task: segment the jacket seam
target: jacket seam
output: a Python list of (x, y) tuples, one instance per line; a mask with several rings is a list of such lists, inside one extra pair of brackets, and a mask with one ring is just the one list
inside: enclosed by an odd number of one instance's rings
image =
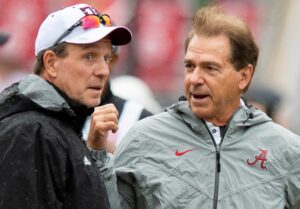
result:
[(257, 182), (249, 185), (247, 185), (237, 190), (225, 195), (224, 193), (223, 195), (219, 193), (219, 199), (217, 200), (221, 200), (229, 197), (242, 192), (242, 191), (246, 191), (246, 190), (257, 187), (258, 185), (265, 184), (272, 181), (284, 178), (285, 176), (286, 178), (287, 173), (286, 171), (286, 173), (272, 177), (273, 178), (268, 178), (262, 181)]
[(213, 200), (213, 197), (212, 197), (207, 193), (200, 188), (195, 186), (192, 182), (190, 182), (184, 179), (179, 176), (176, 175), (161, 167), (156, 164), (150, 162), (144, 157), (142, 157), (139, 161), (141, 162), (139, 163), (144, 163), (155, 167), (160, 169), (163, 172), (175, 177), (180, 180), (186, 183), (199, 192), (200, 192), (206, 196), (208, 198), (212, 200)]

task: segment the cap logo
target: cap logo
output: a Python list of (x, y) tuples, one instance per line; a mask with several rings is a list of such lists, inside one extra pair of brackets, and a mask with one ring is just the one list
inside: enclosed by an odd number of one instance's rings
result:
[(96, 15), (97, 17), (98, 13), (94, 8), (87, 6), (88, 7), (83, 7), (79, 9), (86, 15)]

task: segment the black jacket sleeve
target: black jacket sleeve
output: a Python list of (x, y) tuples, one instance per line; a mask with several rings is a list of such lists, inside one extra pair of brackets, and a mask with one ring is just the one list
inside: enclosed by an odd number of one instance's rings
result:
[(68, 174), (64, 168), (66, 167), (67, 159), (62, 150), (65, 147), (61, 145), (55, 145), (54, 140), (58, 136), (53, 136), (53, 130), (46, 133), (41, 124), (25, 122), (21, 124), (13, 123), (5, 125), (1, 124), (0, 139), (0, 168), (1, 172), (0, 179), (0, 190), (1, 208), (61, 208), (64, 194), (63, 189)]

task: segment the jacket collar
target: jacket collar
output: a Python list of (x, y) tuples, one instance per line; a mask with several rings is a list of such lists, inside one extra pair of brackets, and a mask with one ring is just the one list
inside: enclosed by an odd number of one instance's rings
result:
[[(251, 126), (269, 121), (271, 121), (271, 117), (270, 119), (266, 114), (259, 110), (255, 108), (251, 107), (247, 107), (246, 105), (242, 105), (233, 115), (231, 119), (227, 125), (227, 132), (229, 132), (233, 131), (238, 128)], [(204, 120), (198, 117), (192, 112), (190, 107), (187, 101), (181, 101), (171, 106), (166, 109), (169, 113), (180, 120), (184, 121), (188, 126), (197, 132), (202, 133), (203, 133), (204, 129), (206, 130), (206, 126)]]
[(76, 129), (81, 130), (82, 127), (87, 115), (91, 114), (94, 108), (88, 108), (73, 101), (69, 98), (64, 93), (48, 82), (42, 78), (36, 75), (28, 75), (22, 80), (18, 83), (14, 84), (3, 91), (0, 95), (0, 119), (15, 113), (30, 110), (37, 110), (51, 115), (62, 120), (66, 120), (70, 121), (74, 125)]
[[(65, 109), (71, 110), (70, 106), (60, 94), (56, 91), (54, 87), (45, 80), (40, 77), (36, 75), (28, 75), (22, 80), (20, 82), (18, 86), (18, 94), (24, 95), (26, 97), (41, 107), (48, 110), (56, 111), (60, 111), (64, 108)], [(73, 115), (72, 110), (68, 112)]]

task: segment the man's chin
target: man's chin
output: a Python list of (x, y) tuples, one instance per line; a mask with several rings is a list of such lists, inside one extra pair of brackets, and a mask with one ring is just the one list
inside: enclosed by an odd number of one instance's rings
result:
[(198, 116), (197, 117), (204, 119), (208, 117), (209, 116), (208, 111), (208, 109), (206, 108), (201, 107), (197, 106), (195, 106), (191, 105), (191, 109), (194, 114)]
[(94, 99), (92, 100), (86, 101), (84, 105), (90, 108), (95, 107), (100, 105), (101, 99)]

